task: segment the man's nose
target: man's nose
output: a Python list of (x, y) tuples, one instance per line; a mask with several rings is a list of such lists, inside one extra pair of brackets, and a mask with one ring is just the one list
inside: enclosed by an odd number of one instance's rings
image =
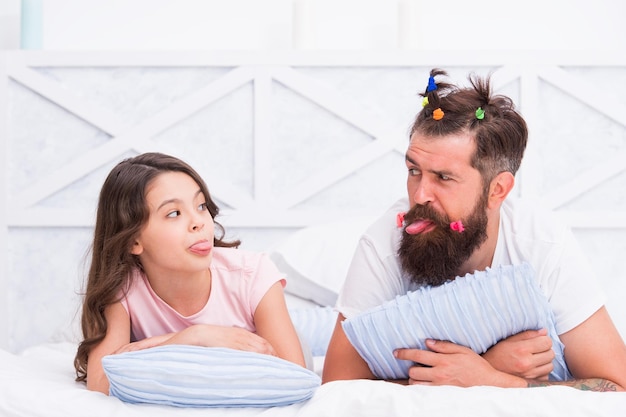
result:
[(430, 185), (429, 186), (428, 182), (422, 178), (417, 185), (414, 190), (412, 198), (414, 203), (422, 205), (425, 205), (433, 201), (433, 197)]

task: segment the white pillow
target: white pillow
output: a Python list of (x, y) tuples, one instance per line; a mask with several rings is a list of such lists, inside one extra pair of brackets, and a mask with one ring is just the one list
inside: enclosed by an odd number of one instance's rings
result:
[(288, 405), (309, 399), (322, 381), (316, 373), (293, 363), (273, 356), (225, 348), (213, 348), (184, 345), (168, 345), (114, 355), (105, 356), (101, 361), (110, 384), (110, 395), (130, 403), (142, 403), (161, 404), (180, 407), (264, 407)]
[(284, 291), (302, 298), (313, 301), (321, 306), (334, 306), (339, 292), (342, 286), (359, 239), (374, 219), (370, 217), (356, 217), (349, 220), (326, 223), (312, 226), (299, 230), (282, 241), (269, 250), (269, 255), (280, 271), (286, 274), (287, 284)]
[(410, 348), (427, 349), (424, 341), (428, 338), (450, 341), (469, 347), (480, 354), (499, 341), (525, 330), (545, 328), (552, 339), (555, 355), (553, 372), (549, 375), (551, 380), (566, 380), (572, 378), (564, 360), (563, 345), (556, 332), (554, 316), (547, 299), (539, 288), (530, 264), (510, 265), (469, 274), (437, 287), (426, 287), (413, 291), (342, 322), (346, 336), (367, 364), (374, 375), (383, 379), (406, 379), (413, 362), (395, 359), (393, 350), (400, 348)]

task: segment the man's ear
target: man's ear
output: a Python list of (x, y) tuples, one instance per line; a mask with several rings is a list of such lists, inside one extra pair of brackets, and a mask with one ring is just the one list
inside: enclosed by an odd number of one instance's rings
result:
[(137, 241), (135, 241), (131, 249), (131, 254), (136, 255), (140, 255), (143, 251), (143, 246)]
[(491, 182), (489, 191), (488, 206), (491, 208), (499, 207), (512, 189), (515, 183), (515, 179), (513, 174), (507, 171), (498, 174)]

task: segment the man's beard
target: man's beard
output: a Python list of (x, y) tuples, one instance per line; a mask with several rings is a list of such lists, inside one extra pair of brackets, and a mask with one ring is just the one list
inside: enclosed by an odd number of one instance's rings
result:
[(477, 203), (473, 211), (468, 218), (462, 220), (464, 229), (462, 233), (451, 229), (450, 220), (447, 216), (439, 214), (429, 206), (416, 205), (404, 216), (406, 226), (419, 219), (424, 219), (432, 222), (436, 227), (432, 230), (424, 233), (410, 234), (403, 230), (401, 242), (398, 252), (403, 270), (409, 275), (412, 282), (421, 285), (437, 286), (454, 279), (457, 275), (461, 266), (487, 238), (487, 198), (485, 193)]

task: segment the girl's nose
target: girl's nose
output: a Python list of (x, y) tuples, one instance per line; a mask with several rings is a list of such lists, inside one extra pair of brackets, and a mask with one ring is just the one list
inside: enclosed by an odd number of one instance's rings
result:
[(200, 231), (204, 228), (204, 224), (205, 225), (203, 221), (197, 220), (192, 223), (192, 230), (195, 231)]

